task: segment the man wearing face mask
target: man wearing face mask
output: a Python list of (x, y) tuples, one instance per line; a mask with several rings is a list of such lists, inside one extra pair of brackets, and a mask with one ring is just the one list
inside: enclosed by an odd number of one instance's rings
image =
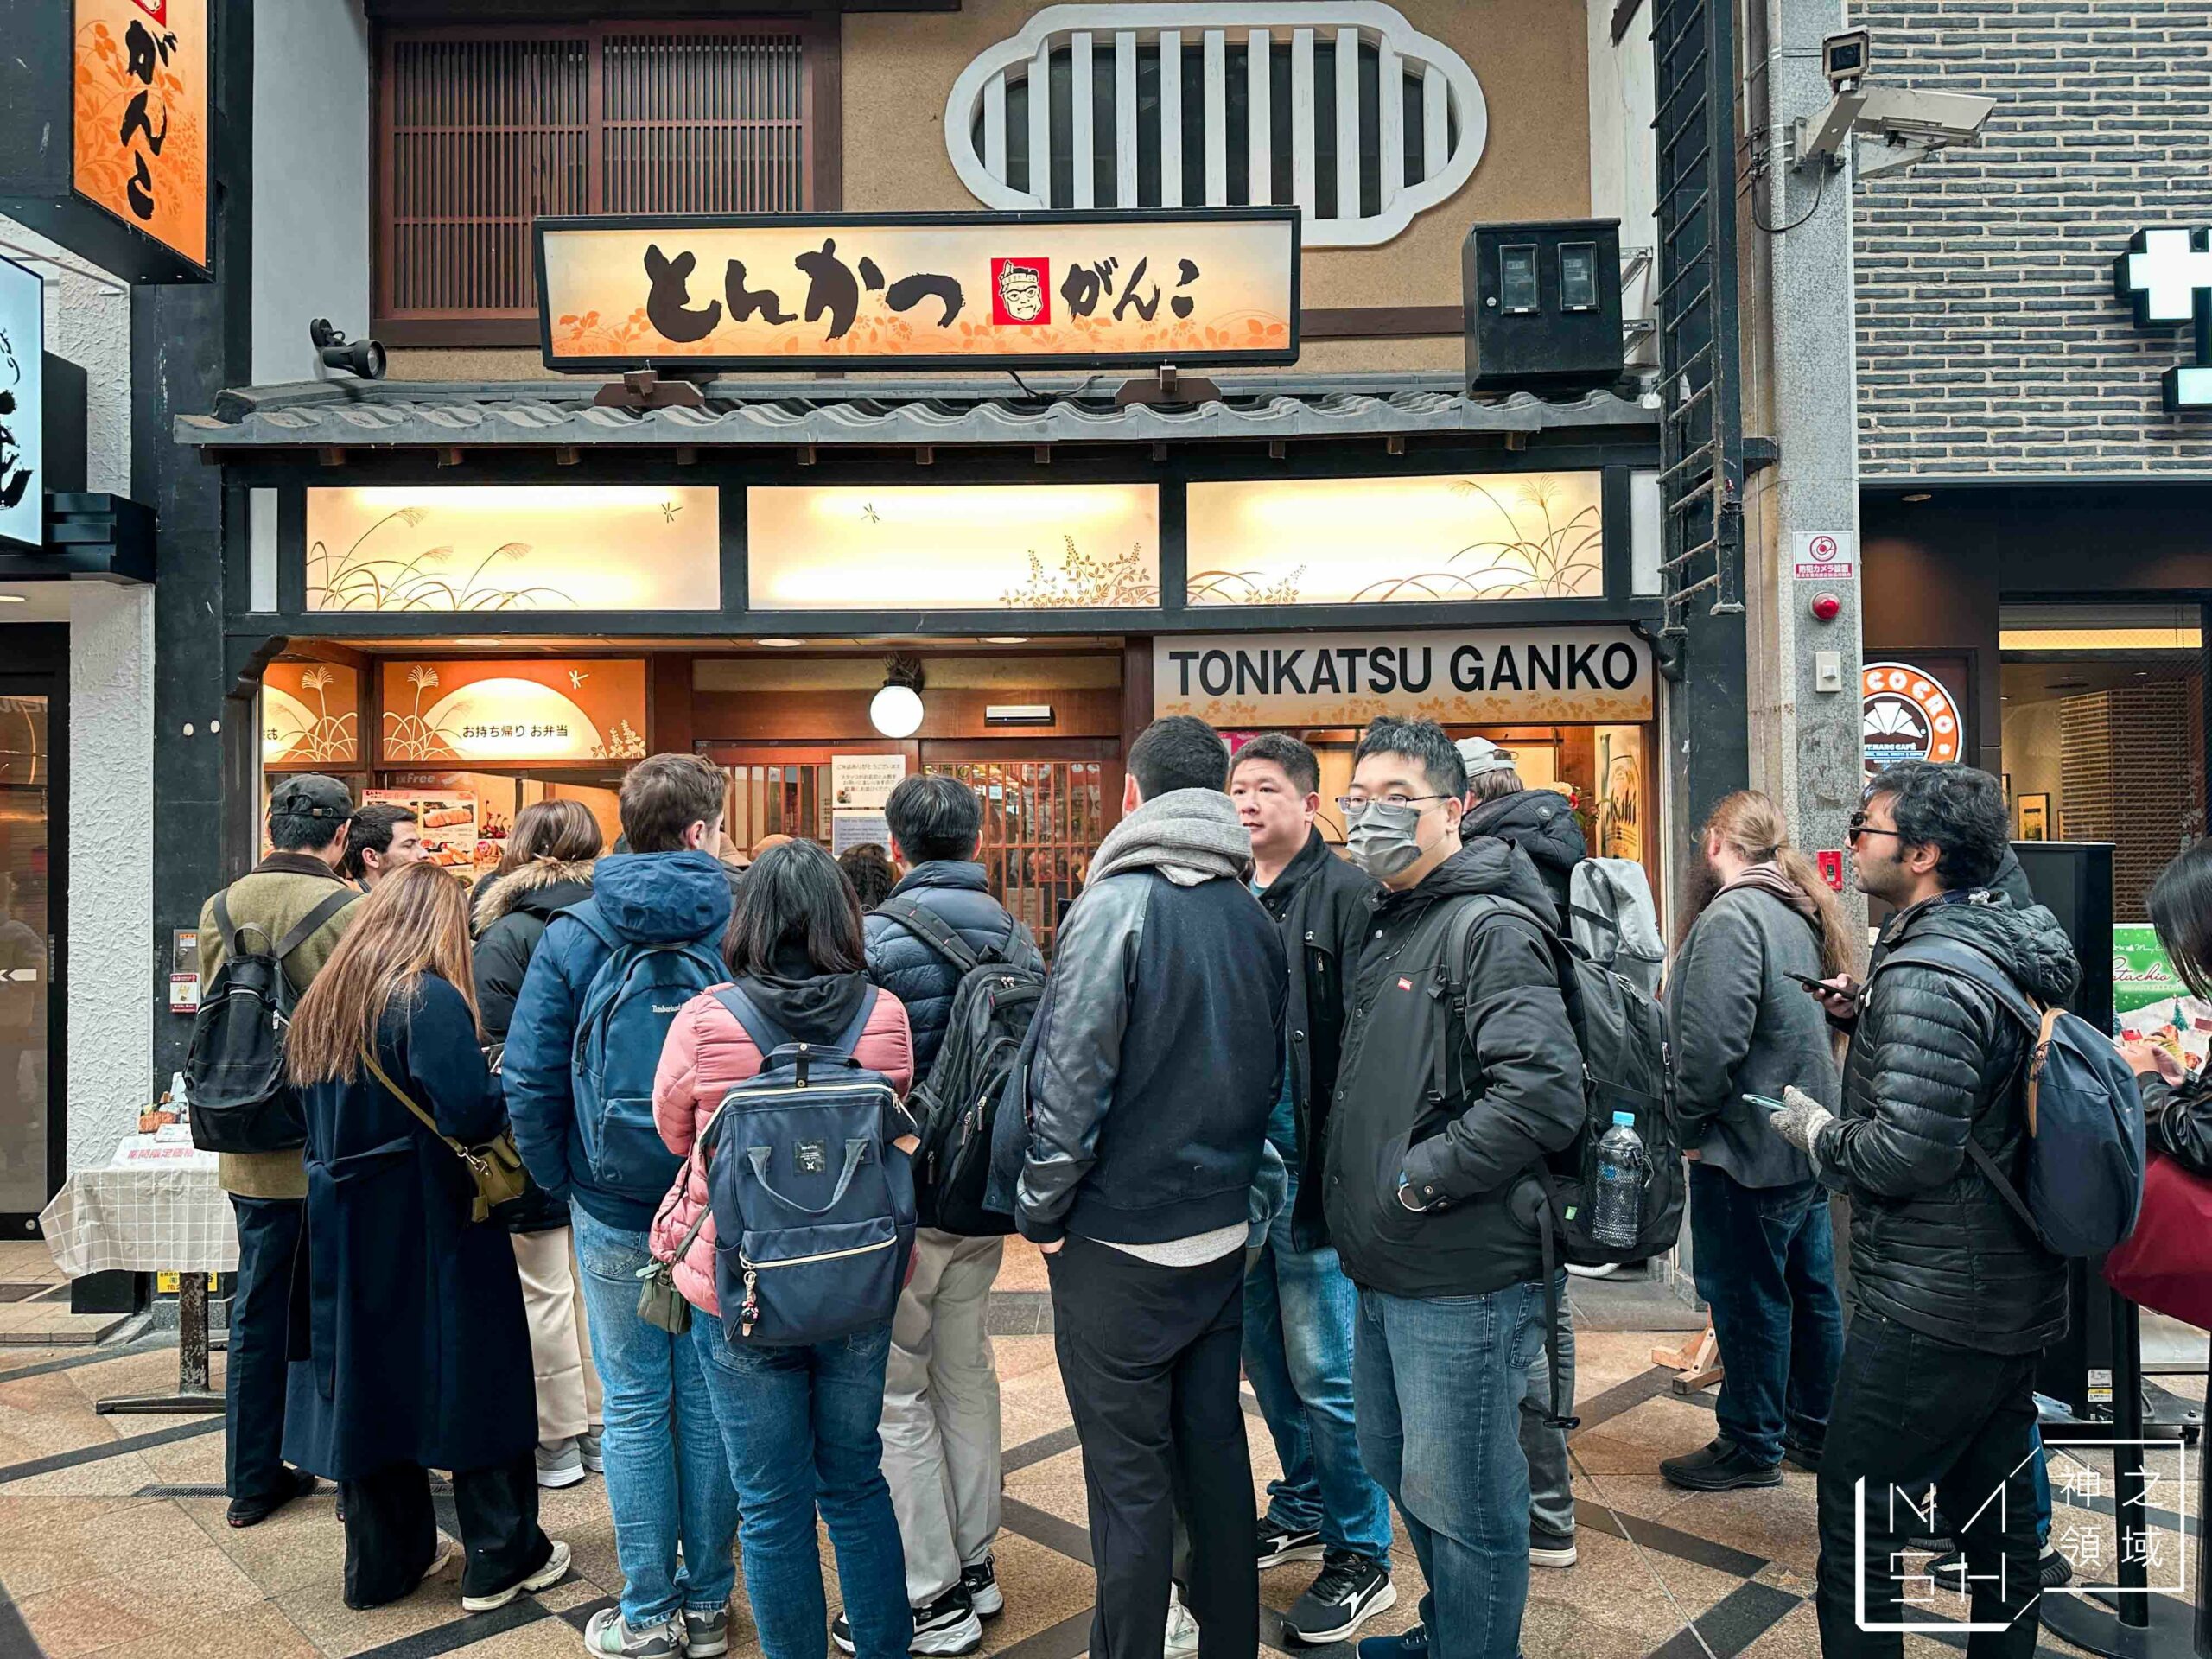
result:
[(1580, 1056), (1556, 977), (1557, 909), (1534, 864), (1510, 843), (1486, 837), (1460, 843), (1465, 769), (1451, 740), (1434, 721), (1380, 720), (1363, 736), (1344, 812), (1351, 858), (1384, 884), (1364, 943), (1346, 1024), (1326, 1158), (1325, 1216), (1344, 1269), (1360, 1290), (1353, 1372), (1363, 1460), (1402, 1513), (1429, 1588), (1414, 1630), (1359, 1643), (1360, 1659), (1516, 1654), (1529, 1570), (1529, 1472), (1516, 1440), (1525, 1374), (1542, 1338), (1545, 1300), (1534, 1173), (1542, 1157), (1571, 1143), (1583, 1119)]

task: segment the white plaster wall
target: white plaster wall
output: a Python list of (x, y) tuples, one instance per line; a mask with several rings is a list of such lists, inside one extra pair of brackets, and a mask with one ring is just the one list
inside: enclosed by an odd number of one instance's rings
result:
[(256, 61), (276, 71), (255, 75), (253, 130), (253, 380), (264, 385), (315, 379), (320, 367), (307, 336), (309, 320), (325, 316), (353, 339), (367, 334), (370, 305), (369, 185), (371, 70), (367, 25), (359, 0), (256, 0), (254, 22)]
[[(1618, 46), (1611, 40), (1614, 0), (1586, 0), (1590, 123), (1591, 215), (1599, 218), (1618, 218), (1624, 267), (1637, 273), (1624, 283), (1623, 304), (1624, 320), (1652, 319), (1656, 278), (1654, 264), (1627, 264), (1631, 250), (1654, 251), (1656, 244), (1656, 181), (1652, 125), (1656, 100), (1653, 58), (1646, 14), (1639, 13)], [(1630, 338), (1629, 357), (1630, 367), (1656, 367), (1656, 341), (1647, 334)]]
[(129, 289), (125, 283), (50, 240), (5, 217), (0, 217), (0, 253), (38, 272), (45, 281), (46, 349), (83, 367), (87, 376), (87, 486), (91, 491), (128, 494), (130, 467), (130, 335)]

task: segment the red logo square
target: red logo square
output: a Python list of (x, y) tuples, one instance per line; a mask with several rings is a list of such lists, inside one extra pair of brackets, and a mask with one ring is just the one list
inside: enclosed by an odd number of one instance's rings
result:
[(168, 0), (134, 0), (139, 8), (145, 12), (158, 24), (166, 26), (166, 13)]
[(994, 326), (1048, 326), (1052, 320), (1049, 260), (1037, 257), (1009, 257), (991, 259), (991, 312)]
[(1414, 989), (1413, 982), (1408, 977), (1400, 977), (1397, 982), (1398, 989), (1409, 992)]

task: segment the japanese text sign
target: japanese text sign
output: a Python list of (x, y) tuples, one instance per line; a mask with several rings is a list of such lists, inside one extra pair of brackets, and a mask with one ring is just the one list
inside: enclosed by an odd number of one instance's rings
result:
[(656, 365), (741, 370), (877, 365), (981, 366), (1265, 365), (1296, 360), (1300, 219), (1294, 207), (1117, 213), (614, 217), (539, 219), (536, 224), (543, 353), (548, 367), (587, 372)]
[(0, 257), (0, 543), (35, 550), (43, 546), (45, 492), (43, 444), (43, 282), (38, 272)]
[(204, 270), (209, 264), (210, 168), (209, 76), (211, 58), (207, 0), (74, 0), (73, 177), (76, 192)]

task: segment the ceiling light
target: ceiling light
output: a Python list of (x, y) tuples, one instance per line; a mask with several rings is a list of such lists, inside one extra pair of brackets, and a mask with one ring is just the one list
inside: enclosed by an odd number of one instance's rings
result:
[(797, 648), (806, 643), (800, 639), (784, 637), (761, 637), (753, 642), (761, 646), (778, 649)]
[(1900, 499), (1904, 503), (1915, 504), (1923, 503), (1932, 499), (1932, 492), (1919, 492), (1903, 495)]
[(1028, 636), (1018, 636), (1002, 635), (1001, 636), (982, 636), (982, 642), (995, 645), (1016, 645), (1028, 642)]
[(880, 735), (900, 740), (914, 735), (923, 723), (925, 709), (919, 693), (923, 679), (919, 662), (910, 657), (893, 657), (887, 661), (885, 683), (871, 700), (870, 721)]
[(0, 603), (11, 604), (22, 604), (27, 602), (27, 595), (10, 594), (0, 594)]

